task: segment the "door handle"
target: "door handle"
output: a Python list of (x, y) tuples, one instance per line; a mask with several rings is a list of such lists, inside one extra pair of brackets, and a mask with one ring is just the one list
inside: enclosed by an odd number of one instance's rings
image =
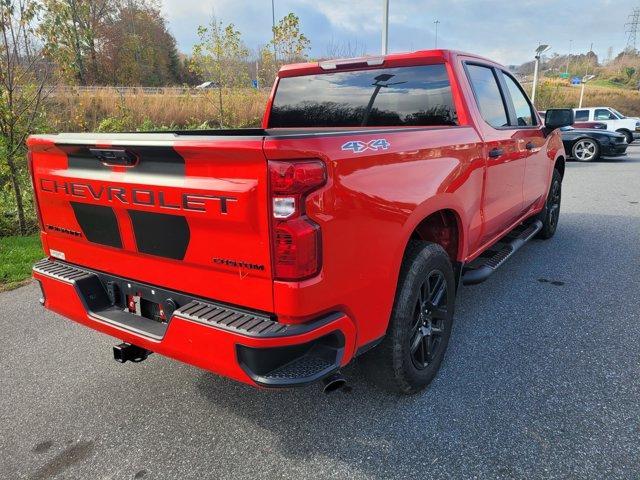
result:
[(501, 148), (496, 147), (491, 150), (490, 150), (488, 154), (490, 158), (496, 158), (501, 156), (504, 154), (504, 150)]
[(535, 148), (535, 144), (532, 142), (528, 142), (525, 147), (528, 150), (533, 150)]
[(119, 166), (130, 167), (135, 165), (139, 158), (133, 153), (125, 149), (101, 148), (90, 148), (88, 151), (102, 163), (107, 166)]

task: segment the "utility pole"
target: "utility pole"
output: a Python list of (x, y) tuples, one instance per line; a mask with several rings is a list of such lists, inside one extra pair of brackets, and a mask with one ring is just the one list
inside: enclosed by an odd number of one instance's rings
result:
[(382, 29), (382, 48), (381, 46), (382, 55), (386, 55), (388, 52), (388, 26), (389, 4), (389, 0), (383, 0), (383, 13), (382, 24), (383, 22)]
[(439, 48), (438, 47), (438, 25), (440, 22), (441, 21), (437, 20), (435, 22), (434, 20), (435, 28), (435, 49)]
[(628, 35), (627, 39), (627, 43), (626, 50), (636, 50), (637, 44), (637, 40), (638, 32), (640, 28), (640, 8), (634, 8), (628, 19), (629, 21), (624, 25), (628, 28), (625, 33)]

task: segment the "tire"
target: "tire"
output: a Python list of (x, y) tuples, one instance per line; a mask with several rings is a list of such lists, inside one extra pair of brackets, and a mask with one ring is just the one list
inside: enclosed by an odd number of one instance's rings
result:
[(437, 373), (445, 354), (452, 328), (455, 298), (455, 277), (449, 257), (440, 245), (412, 240), (409, 244), (402, 264), (396, 296), (386, 336), (380, 345), (364, 357), (366, 374), (384, 389), (403, 394), (411, 394), (422, 390), (428, 386)]
[(628, 144), (629, 144), (633, 143), (634, 139), (633, 134), (627, 130), (618, 130), (617, 133), (621, 133), (621, 134), (625, 135)]
[(597, 141), (589, 138), (581, 138), (575, 142), (572, 148), (572, 157), (576, 160), (582, 162), (586, 162), (593, 161), (598, 159), (600, 155), (600, 147)]
[(559, 219), (561, 200), (561, 196), (562, 178), (557, 169), (554, 169), (550, 188), (545, 205), (542, 211), (538, 214), (537, 219), (542, 221), (543, 225), (541, 229), (537, 234), (537, 238), (546, 239), (553, 237), (556, 231)]

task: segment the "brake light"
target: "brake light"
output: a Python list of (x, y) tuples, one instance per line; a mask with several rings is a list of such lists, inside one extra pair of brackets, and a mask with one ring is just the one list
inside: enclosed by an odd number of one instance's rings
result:
[(44, 231), (44, 226), (41, 215), (39, 203), (36, 191), (35, 173), (34, 172), (32, 152), (28, 150), (27, 155), (27, 164), (31, 179), (32, 186), (33, 190), (33, 194), (34, 208), (39, 225), (41, 231)]
[(327, 175), (324, 163), (320, 161), (269, 161), (272, 225), (272, 245), (274, 264), (274, 275), (276, 279), (293, 281), (312, 277), (319, 272), (321, 265), (321, 234), (320, 227), (306, 216), (305, 201), (308, 195), (325, 184)]

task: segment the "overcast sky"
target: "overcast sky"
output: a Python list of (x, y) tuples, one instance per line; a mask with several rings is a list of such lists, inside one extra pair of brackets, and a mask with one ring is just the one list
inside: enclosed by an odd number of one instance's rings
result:
[[(438, 47), (468, 51), (486, 56), (505, 64), (518, 64), (531, 59), (538, 42), (552, 45), (552, 52), (567, 53), (573, 39), (573, 52), (586, 52), (592, 42), (601, 60), (605, 58), (610, 45), (617, 54), (626, 44), (625, 23), (633, 8), (640, 7), (639, 0), (450, 0), (446, 1), (424, 0), (390, 0), (389, 51), (396, 52), (433, 48), (435, 37), (435, 19), (439, 20), (438, 31)], [(380, 34), (382, 11), (382, 0), (275, 0), (276, 19), (293, 12), (300, 17), (302, 30), (311, 41), (311, 55), (315, 57), (326, 56), (329, 45), (357, 44), (360, 51), (376, 54), (380, 52)], [(196, 39), (196, 26), (206, 23), (213, 13), (226, 23), (234, 23), (241, 32), (246, 45), (253, 49), (269, 40), (271, 33), (271, 0), (163, 0), (163, 7), (181, 51), (188, 53)]]

